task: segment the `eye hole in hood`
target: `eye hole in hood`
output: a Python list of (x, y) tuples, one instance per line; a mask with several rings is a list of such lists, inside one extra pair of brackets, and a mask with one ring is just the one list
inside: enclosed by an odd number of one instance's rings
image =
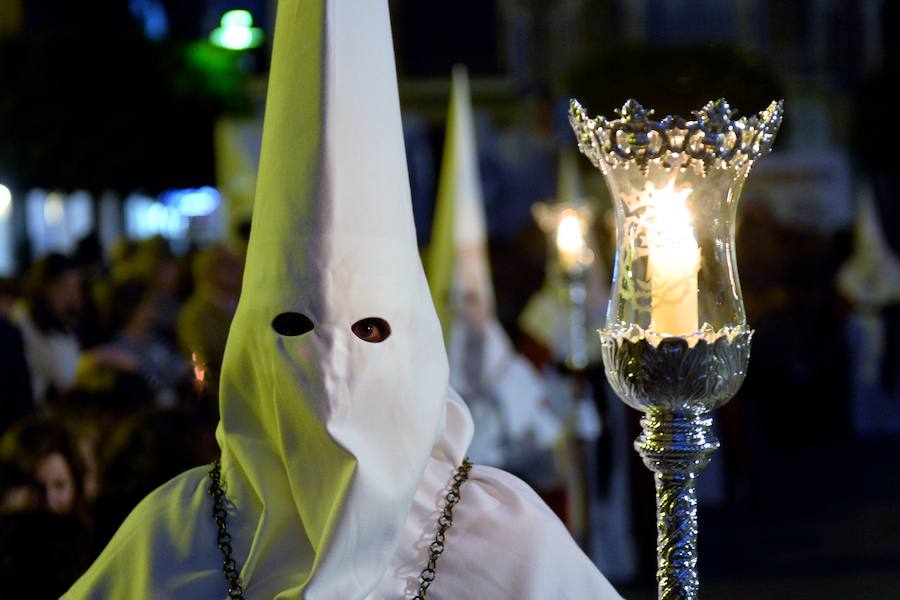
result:
[(286, 312), (278, 315), (274, 318), (271, 324), (275, 332), (283, 336), (297, 336), (305, 334), (314, 329), (314, 324), (308, 317), (300, 313), (292, 312)]
[(371, 343), (380, 343), (389, 337), (391, 333), (390, 325), (383, 319), (376, 317), (370, 317), (359, 320), (351, 326), (352, 332), (361, 340)]

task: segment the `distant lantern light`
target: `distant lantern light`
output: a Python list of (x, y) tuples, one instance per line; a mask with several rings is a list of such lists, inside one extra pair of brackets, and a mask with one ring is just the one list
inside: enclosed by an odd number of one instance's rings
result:
[(8, 217), (11, 212), (12, 206), (12, 194), (10, 190), (7, 186), (0, 184), (0, 219), (4, 219)]
[(220, 26), (212, 31), (210, 35), (211, 44), (224, 48), (238, 51), (258, 47), (263, 43), (264, 34), (261, 29), (253, 26), (253, 18), (250, 12), (246, 10), (232, 10), (226, 12), (221, 19)]

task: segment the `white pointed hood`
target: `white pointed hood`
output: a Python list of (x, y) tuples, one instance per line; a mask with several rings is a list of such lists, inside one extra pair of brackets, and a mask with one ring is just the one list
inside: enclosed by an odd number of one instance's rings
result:
[(561, 203), (583, 204), (585, 200), (577, 163), (578, 155), (575, 149), (568, 147), (560, 148), (558, 162), (556, 202)]
[(428, 265), (429, 280), (445, 331), (450, 363), (450, 382), (466, 401), (472, 412), (476, 426), (469, 456), (478, 463), (510, 466), (512, 458), (523, 457), (536, 449), (523, 447), (525, 439), (539, 448), (550, 446), (556, 439), (560, 430), (559, 422), (544, 405), (544, 387), (539, 375), (527, 361), (517, 353), (495, 315), (495, 302), (487, 250), (486, 221), (478, 161), (474, 119), (466, 67), (456, 66), (453, 70), (446, 134)]
[(837, 280), (838, 288), (848, 299), (867, 309), (878, 308), (900, 301), (900, 260), (891, 249), (885, 238), (877, 209), (871, 184), (867, 182), (860, 185), (854, 230), (854, 253), (838, 271)]
[(478, 162), (474, 120), (467, 72), (465, 66), (457, 65), (453, 70), (445, 142), (440, 175), (431, 245), (428, 256), (428, 275), (436, 305), (446, 334), (454, 317), (454, 308), (466, 305), (471, 320), (484, 324), (494, 310), (494, 294), (487, 255), (487, 240), (482, 190)]
[[(461, 461), (472, 430), (467, 413), (453, 402), (455, 432), (447, 433), (448, 369), (439, 326), (417, 251), (404, 149), (387, 2), (372, 0), (281, 0), (278, 11), (258, 183), (242, 296), (228, 340), (221, 383), (219, 440), (228, 495), (238, 508), (234, 520), (236, 556), (246, 591), (257, 598), (279, 590), (309, 598), (360, 598), (367, 595), (384, 575), (432, 449), (437, 445), (454, 465)], [(380, 344), (362, 340), (350, 328), (356, 323), (372, 316), (388, 322), (391, 334)], [(302, 335), (282, 335), (289, 328), (303, 324), (299, 314), (309, 319), (314, 329)], [(283, 314), (282, 326), (276, 333), (272, 320)]]

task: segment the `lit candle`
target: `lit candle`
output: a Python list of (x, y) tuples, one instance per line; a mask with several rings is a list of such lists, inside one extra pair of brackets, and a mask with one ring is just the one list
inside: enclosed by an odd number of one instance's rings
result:
[(675, 335), (691, 334), (699, 330), (698, 307), (698, 273), (700, 262), (700, 251), (693, 231), (690, 212), (685, 201), (691, 190), (675, 191), (673, 182), (664, 188), (653, 190), (649, 199), (651, 219), (647, 232), (648, 262), (648, 275), (651, 291), (651, 328), (657, 332)]
[(581, 261), (585, 248), (585, 242), (581, 219), (574, 210), (565, 210), (562, 215), (556, 233), (556, 243), (563, 268), (569, 273), (581, 266)]

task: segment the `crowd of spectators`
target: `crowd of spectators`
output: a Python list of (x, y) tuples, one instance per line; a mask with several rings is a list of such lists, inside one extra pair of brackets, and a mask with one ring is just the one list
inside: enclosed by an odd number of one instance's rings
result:
[(71, 256), (55, 253), (36, 260), (20, 280), (0, 279), (0, 569), (9, 597), (58, 598), (87, 568), (134, 506), (151, 490), (188, 468), (213, 461), (217, 452), (214, 434), (218, 418), (217, 383), (230, 322), (236, 308), (242, 273), (243, 256), (223, 245), (214, 245), (177, 257), (162, 237), (120, 244), (107, 262), (96, 238), (86, 238)]

